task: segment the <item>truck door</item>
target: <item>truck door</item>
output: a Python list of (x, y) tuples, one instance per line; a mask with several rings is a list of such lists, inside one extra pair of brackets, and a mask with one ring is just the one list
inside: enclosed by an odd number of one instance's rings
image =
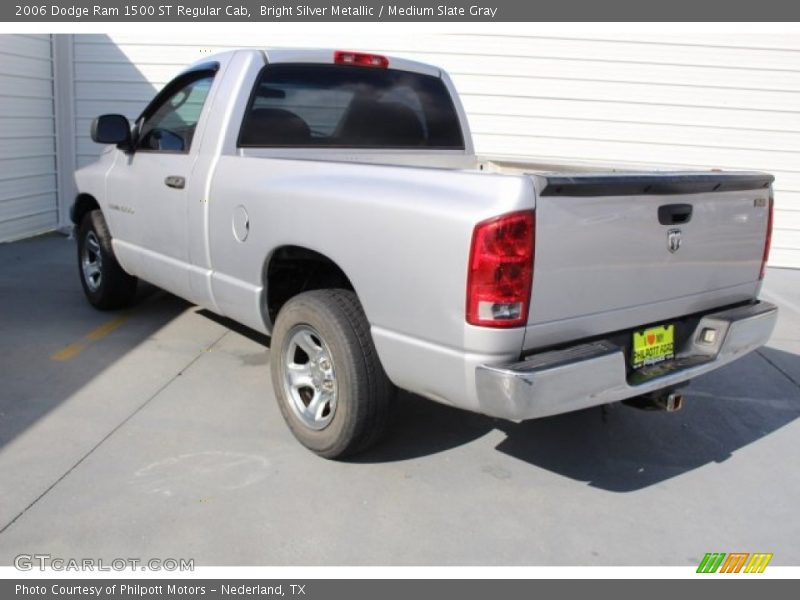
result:
[(132, 152), (119, 154), (107, 177), (107, 194), (110, 210), (121, 213), (115, 215), (115, 247), (128, 268), (152, 283), (183, 297), (191, 298), (187, 212), (188, 208), (187, 188), (197, 156), (198, 133), (204, 107), (213, 83), (216, 69), (204, 68), (183, 73), (164, 88), (151, 103), (136, 122)]

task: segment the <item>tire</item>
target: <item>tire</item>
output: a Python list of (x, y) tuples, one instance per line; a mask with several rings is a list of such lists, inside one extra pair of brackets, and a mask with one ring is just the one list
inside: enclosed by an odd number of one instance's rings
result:
[(78, 228), (77, 241), (77, 251), (79, 275), (84, 292), (91, 305), (100, 310), (111, 310), (129, 305), (135, 297), (137, 282), (136, 278), (126, 273), (119, 265), (114, 255), (111, 243), (111, 236), (101, 210), (93, 210), (84, 215)]
[(360, 303), (352, 291), (338, 289), (307, 291), (290, 299), (278, 314), (272, 336), (270, 361), (273, 386), (281, 412), (293, 434), (306, 448), (325, 458), (340, 459), (362, 452), (376, 443), (385, 431), (395, 390), (381, 366), (370, 334), (369, 325)]

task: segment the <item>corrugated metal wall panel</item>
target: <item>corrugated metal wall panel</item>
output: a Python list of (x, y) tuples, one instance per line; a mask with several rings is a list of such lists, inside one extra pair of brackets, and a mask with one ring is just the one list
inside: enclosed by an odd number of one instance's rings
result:
[(20, 238), (52, 229), (57, 225), (57, 196), (52, 51), (50, 35), (0, 35), (0, 241)]
[(754, 169), (775, 173), (776, 213), (772, 265), (800, 268), (800, 40), (791, 35), (667, 34), (520, 35), (486, 34), (479, 29), (461, 34), (359, 33), (349, 28), (343, 32), (301, 34), (295, 29), (264, 35), (225, 35), (142, 39), (141, 35), (80, 35), (75, 39), (76, 148), (80, 165), (92, 160), (98, 150), (87, 137), (90, 119), (101, 112), (121, 112), (133, 118), (149, 98), (185, 64), (210, 53), (241, 46), (338, 47), (385, 52), (440, 65), (451, 73), (467, 109), (478, 152), (567, 161), (574, 160), (648, 168), (664, 167)]

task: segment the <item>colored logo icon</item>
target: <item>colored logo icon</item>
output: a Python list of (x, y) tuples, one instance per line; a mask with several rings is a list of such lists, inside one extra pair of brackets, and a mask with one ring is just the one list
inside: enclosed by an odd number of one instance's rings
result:
[(706, 553), (699, 565), (696, 572), (699, 573), (763, 573), (773, 556), (773, 553), (728, 553)]

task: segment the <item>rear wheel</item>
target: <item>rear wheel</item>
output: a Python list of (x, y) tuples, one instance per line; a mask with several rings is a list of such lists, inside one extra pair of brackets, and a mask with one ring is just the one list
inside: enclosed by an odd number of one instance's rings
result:
[(123, 307), (131, 303), (135, 295), (138, 280), (126, 273), (116, 261), (111, 243), (111, 236), (101, 210), (94, 210), (84, 215), (78, 228), (77, 241), (79, 272), (84, 293), (91, 304), (98, 309), (105, 310)]
[(294, 297), (285, 304), (278, 315), (272, 337), (271, 372), (274, 390), (283, 416), (296, 438), (307, 448), (325, 458), (343, 458), (365, 450), (376, 442), (385, 430), (394, 389), (378, 359), (362, 307), (352, 291), (335, 289), (305, 292)]

